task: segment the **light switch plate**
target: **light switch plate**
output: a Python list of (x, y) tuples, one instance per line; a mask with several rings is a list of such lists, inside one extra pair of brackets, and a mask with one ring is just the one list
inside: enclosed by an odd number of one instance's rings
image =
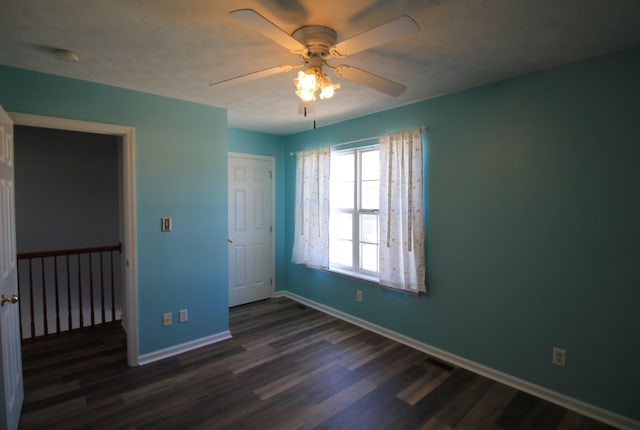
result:
[(171, 227), (172, 221), (170, 217), (162, 217), (161, 220), (161, 231), (164, 232), (169, 232), (171, 231)]

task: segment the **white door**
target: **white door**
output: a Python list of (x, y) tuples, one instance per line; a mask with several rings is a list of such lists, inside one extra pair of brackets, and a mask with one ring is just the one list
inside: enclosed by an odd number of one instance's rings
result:
[(274, 158), (230, 153), (228, 160), (228, 169), (229, 247), (229, 307), (272, 297), (273, 291), (274, 253), (273, 244), (273, 182)]
[(0, 309), (0, 341), (1, 345), (0, 358), (2, 365), (3, 377), (0, 386), (0, 399), (4, 400), (0, 410), (0, 428), (11, 430), (17, 429), (23, 400), (23, 386), (21, 360), (21, 347), (19, 323), (19, 307), (17, 303), (17, 281), (15, 235), (14, 188), (13, 143), (13, 124), (7, 113), (0, 106), (0, 291), (2, 302)]

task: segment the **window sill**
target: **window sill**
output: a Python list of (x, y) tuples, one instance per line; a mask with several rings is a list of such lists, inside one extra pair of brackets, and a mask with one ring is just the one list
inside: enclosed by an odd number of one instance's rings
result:
[(323, 270), (328, 273), (337, 275), (345, 278), (354, 280), (364, 282), (378, 286), (383, 286), (379, 282), (378, 278), (374, 276), (361, 273), (355, 273), (350, 271), (344, 270), (337, 268), (332, 268), (328, 269)]
[(426, 294), (423, 292), (414, 292), (395, 288), (389, 287), (380, 283), (378, 278), (374, 276), (358, 273), (351, 272), (346, 270), (342, 270), (337, 268), (333, 268), (329, 269), (321, 269), (326, 273), (332, 274), (338, 276), (355, 281), (363, 282), (382, 288), (399, 293), (406, 294), (414, 297), (418, 297), (423, 294)]

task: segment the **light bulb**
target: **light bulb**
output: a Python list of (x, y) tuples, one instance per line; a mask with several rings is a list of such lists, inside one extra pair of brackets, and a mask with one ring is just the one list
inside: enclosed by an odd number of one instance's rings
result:
[(313, 72), (309, 73), (309, 71), (305, 72), (299, 71), (296, 85), (298, 89), (302, 90), (306, 90), (313, 91), (316, 86), (316, 76)]
[(328, 85), (330, 86), (326, 86), (321, 90), (320, 97), (322, 99), (328, 99), (334, 96), (335, 90), (333, 85)]
[(318, 67), (313, 67), (303, 71), (299, 71), (297, 76), (294, 80), (294, 84), (296, 88), (295, 94), (304, 101), (313, 101), (317, 99), (319, 93), (320, 99), (329, 99), (335, 94), (335, 90), (340, 87), (340, 85), (332, 83), (329, 77)]
[(312, 91), (304, 89), (300, 90), (295, 93), (304, 101), (311, 101), (315, 99), (315, 93)]

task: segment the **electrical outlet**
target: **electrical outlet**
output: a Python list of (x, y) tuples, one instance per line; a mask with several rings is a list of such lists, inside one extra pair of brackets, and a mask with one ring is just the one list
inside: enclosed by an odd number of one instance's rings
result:
[(553, 364), (561, 367), (565, 367), (566, 365), (566, 350), (556, 347), (553, 348), (552, 362)]
[(357, 302), (363, 302), (363, 292), (361, 290), (357, 290), (356, 297)]
[(183, 323), (188, 321), (188, 311), (187, 309), (183, 309), (179, 311), (179, 323)]
[(163, 314), (163, 326), (168, 326), (172, 325), (172, 313), (170, 312)]
[(161, 220), (161, 231), (164, 232), (171, 232), (171, 226), (172, 222), (171, 217), (162, 217)]

